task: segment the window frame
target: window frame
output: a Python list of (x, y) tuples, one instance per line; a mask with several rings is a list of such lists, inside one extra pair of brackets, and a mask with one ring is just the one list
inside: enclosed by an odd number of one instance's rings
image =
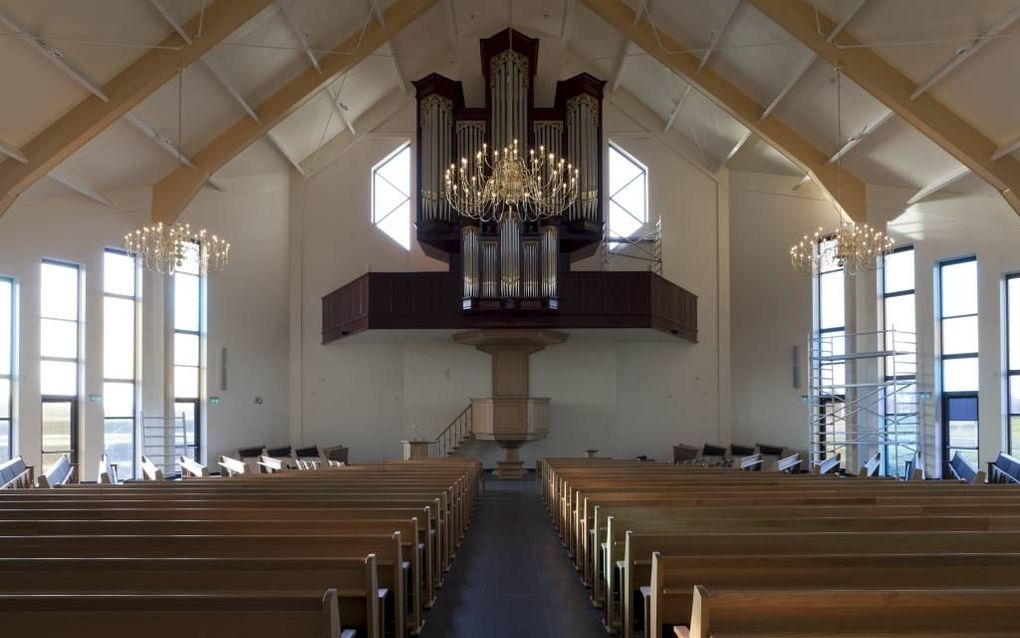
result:
[[(823, 335), (842, 333), (844, 350), (846, 345), (846, 281), (845, 269), (834, 261), (833, 268), (823, 269), (823, 261), (819, 261), (819, 266), (812, 276), (813, 306), (813, 333), (821, 346)], [(837, 272), (842, 273), (843, 281), (843, 317), (840, 326), (822, 328), (823, 275)], [(820, 404), (817, 418), (823, 418), (827, 421), (831, 421), (833, 430), (837, 430), (837, 418), (832, 412), (846, 409), (846, 364), (842, 363), (843, 385), (832, 388), (843, 387), (843, 393), (819, 393)], [(843, 462), (846, 462), (846, 446), (827, 445), (824, 431), (817, 442), (820, 459), (828, 458), (830, 453), (841, 454)], [(818, 239), (815, 246), (816, 254), (820, 255), (823, 244), (835, 239), (835, 235), (828, 235)], [(845, 439), (849, 434), (846, 428), (847, 423), (844, 412), (842, 429)], [(820, 379), (820, 361), (815, 368), (810, 373)]]
[[(913, 312), (916, 336), (917, 306), (916, 301), (917, 281), (916, 254), (914, 245), (908, 245), (895, 248), (892, 254), (907, 252), (912, 252), (911, 266), (913, 277), (913, 287), (892, 292), (887, 292), (888, 282), (886, 268), (888, 256), (883, 256), (879, 279), (881, 294), (881, 308), (882, 314), (880, 320), (883, 331), (888, 330), (887, 319), (887, 304), (889, 300), (909, 296), (913, 298)], [(896, 453), (896, 460), (891, 463), (890, 448), (903, 447), (903, 445), (891, 445), (887, 443), (882, 445), (884, 473), (887, 475), (900, 476), (900, 470), (898, 466), (899, 452)], [(898, 374), (894, 376), (889, 374), (888, 361), (893, 357), (887, 357), (882, 360), (883, 379), (887, 382), (894, 380), (913, 381), (916, 394), (917, 386), (916, 361), (914, 374)], [(920, 449), (920, 420), (918, 414), (918, 420), (915, 424), (914, 443), (915, 450)], [(886, 412), (887, 402), (883, 400), (882, 413), (883, 422), (889, 417)]]
[(1004, 306), (1005, 326), (1004, 336), (1005, 346), (1004, 350), (1005, 354), (1005, 402), (1006, 425), (1006, 448), (1011, 455), (1016, 453), (1014, 443), (1020, 444), (1020, 440), (1014, 442), (1012, 426), (1014, 418), (1020, 423), (1020, 407), (1015, 413), (1012, 409), (1014, 398), (1020, 406), (1020, 397), (1013, 397), (1011, 381), (1015, 378), (1020, 382), (1020, 368), (1012, 369), (1010, 365), (1011, 359), (1011, 352), (1013, 348), (1020, 349), (1020, 343), (1012, 343), (1011, 335), (1012, 321), (1020, 322), (1020, 316), (1011, 316), (1010, 309), (1010, 282), (1017, 281), (1017, 293), (1020, 294), (1020, 272), (1006, 275), (1004, 281), (1004, 292), (1005, 302)]
[[(106, 310), (106, 300), (111, 298), (132, 302), (134, 333), (131, 347), (132, 365), (132, 378), (107, 377), (106, 371), (105, 350), (104, 348), (103, 373), (104, 402), (103, 421), (103, 450), (108, 456), (106, 438), (106, 425), (108, 421), (131, 421), (131, 446), (132, 450), (131, 477), (136, 478), (139, 455), (138, 443), (139, 371), (140, 318), (138, 305), (141, 299), (141, 290), (142, 282), (139, 259), (133, 257), (133, 295), (128, 295), (108, 291), (105, 258), (108, 253), (131, 258), (130, 254), (123, 249), (108, 247), (104, 250), (103, 297), (104, 305), (103, 309), (104, 335), (105, 340)], [(106, 403), (106, 383), (131, 384), (132, 390), (132, 399), (131, 414), (120, 416), (107, 414), (105, 407)], [(126, 476), (124, 468), (118, 466), (118, 475), (122, 477)]]
[[(205, 359), (206, 280), (199, 266), (195, 272), (179, 270), (174, 273), (174, 299), (173, 334), (174, 344), (173, 349), (174, 394), (172, 403), (194, 403), (195, 407), (191, 432), (194, 442), (192, 458), (198, 462), (202, 462), (202, 433), (203, 423), (202, 407), (205, 394), (204, 389), (203, 363)], [(179, 277), (195, 277), (196, 283), (198, 321), (196, 329), (181, 328), (177, 326), (176, 288)], [(175, 338), (180, 334), (196, 337), (198, 344), (198, 360), (196, 364), (179, 364)], [(198, 387), (195, 396), (179, 396), (176, 381), (176, 372), (178, 368), (193, 368), (197, 376)], [(196, 253), (199, 265), (202, 259), (202, 251), (206, 249), (202, 244), (198, 244)], [(171, 416), (171, 422), (176, 425), (176, 410)], [(187, 441), (188, 433), (185, 429), (183, 440)], [(185, 446), (185, 453), (188, 448), (193, 446)]]
[[(615, 152), (638, 168), (638, 174), (615, 191), (609, 192), (609, 179), (607, 175), (606, 188), (606, 212), (607, 245), (622, 245), (641, 234), (643, 229), (649, 224), (649, 190), (649, 174), (648, 167), (612, 139), (607, 144), (606, 171), (610, 172), (611, 153)], [(644, 219), (640, 220), (625, 206), (615, 199), (615, 195), (629, 186), (639, 177), (644, 179), (643, 197)], [(639, 223), (635, 231), (626, 235), (615, 233), (612, 224), (612, 204), (619, 206), (626, 214)]]
[[(373, 226), (406, 250), (410, 252), (412, 243), (411, 231), (413, 219), (413, 168), (411, 164), (413, 157), (410, 140), (402, 143), (385, 157), (373, 166), (371, 172), (371, 221)], [(408, 153), (408, 181), (409, 187), (407, 192), (396, 185), (379, 172), (404, 152)], [(404, 195), (404, 199), (380, 216), (376, 208), (376, 182), (377, 178), (384, 181), (397, 192)], [(383, 222), (406, 204), (408, 208), (408, 219), (406, 243), (400, 238), (395, 237), (382, 226)]]
[[(944, 320), (974, 317), (980, 319), (979, 274), (976, 254), (937, 262), (937, 287), (938, 295), (936, 301), (938, 328), (940, 409), (940, 424), (942, 464), (944, 468), (951, 461), (954, 450), (975, 450), (980, 458), (980, 411), (976, 427), (976, 445), (972, 447), (953, 446), (950, 438), (948, 406), (949, 401), (954, 398), (960, 399), (975, 398), (980, 410), (980, 377), (977, 381), (977, 389), (945, 391), (945, 361), (973, 359), (978, 365), (980, 375), (980, 333), (978, 337), (978, 350), (973, 352), (945, 354), (945, 335)], [(944, 304), (946, 295), (943, 274), (944, 268), (974, 261), (975, 267), (975, 313), (945, 315)]]
[(6, 283), (9, 287), (10, 293), (10, 314), (9, 318), (10, 334), (5, 336), (0, 334), (0, 338), (7, 338), (9, 349), (8, 373), (4, 374), (0, 373), (0, 380), (7, 381), (8, 390), (6, 414), (0, 414), (0, 429), (6, 425), (7, 437), (7, 455), (6, 459), (0, 454), (0, 461), (9, 460), (14, 457), (15, 444), (14, 437), (15, 382), (16, 356), (17, 307), (16, 298), (16, 282), (13, 277), (0, 275), (0, 282)]
[[(75, 358), (45, 356), (40, 353), (40, 404), (69, 402), (71, 406), (70, 416), (71, 420), (70, 429), (71, 450), (47, 450), (45, 444), (45, 429), (40, 412), (40, 457), (55, 453), (67, 453), (72, 464), (77, 464), (80, 447), (80, 399), (82, 378), (83, 348), (82, 320), (83, 306), (83, 269), (80, 264), (61, 260), (45, 258), (40, 263), (40, 293), (39, 297), (40, 347), (42, 336), (42, 324), (44, 320), (54, 320), (71, 322), (72, 320), (44, 315), (42, 310), (44, 291), (42, 284), (42, 268), (47, 265), (57, 267), (74, 269), (76, 281), (76, 316), (73, 322), (75, 326), (76, 354)], [(46, 362), (62, 362), (74, 364), (75, 373), (74, 394), (55, 394), (42, 392), (42, 364)], [(43, 473), (46, 469), (44, 465), (40, 469)]]

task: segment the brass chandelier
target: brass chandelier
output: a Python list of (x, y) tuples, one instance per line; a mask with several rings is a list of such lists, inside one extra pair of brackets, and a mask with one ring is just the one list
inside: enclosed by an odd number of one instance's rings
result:
[[(841, 200), (842, 174), (842, 152), (838, 160), (838, 195), (835, 204), (838, 219), (836, 229), (827, 232), (820, 227), (811, 235), (806, 235), (791, 247), (789, 252), (791, 264), (795, 270), (806, 276), (810, 276), (829, 267), (842, 268), (847, 275), (854, 276), (859, 272), (877, 270), (884, 256), (892, 252), (894, 240), (881, 231), (873, 228), (867, 224), (846, 219), (838, 204)], [(841, 69), (838, 63), (835, 67), (837, 92), (837, 118), (838, 140), (842, 144), (841, 89)]]
[(451, 164), (445, 171), (445, 193), (449, 204), (463, 216), (485, 222), (491, 221), (500, 222), (507, 217), (519, 222), (537, 221), (557, 216), (575, 202), (578, 194), (579, 170), (552, 153), (546, 154), (544, 146), (540, 146), (537, 154), (532, 149), (527, 160), (521, 157), (518, 142), (515, 138), (511, 146), (489, 152), (488, 146), (484, 144), (473, 160), (462, 158), (459, 165)]
[(172, 275), (187, 262), (197, 262), (199, 273), (210, 274), (223, 270), (229, 263), (230, 244), (217, 236), (209, 233), (204, 229), (195, 231), (186, 223), (177, 223), (167, 226), (161, 222), (151, 226), (146, 226), (124, 236), (125, 250), (131, 255), (139, 259), (146, 269), (164, 275)]

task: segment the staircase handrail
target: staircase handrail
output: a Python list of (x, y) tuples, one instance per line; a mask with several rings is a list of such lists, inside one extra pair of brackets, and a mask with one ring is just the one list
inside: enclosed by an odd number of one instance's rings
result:
[(469, 403), (466, 408), (459, 413), (437, 436), (432, 443), (434, 458), (443, 458), (465, 438), (471, 431), (471, 417), (472, 405)]

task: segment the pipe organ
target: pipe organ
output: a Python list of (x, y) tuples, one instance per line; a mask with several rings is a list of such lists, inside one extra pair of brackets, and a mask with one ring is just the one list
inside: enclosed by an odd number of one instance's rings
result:
[[(417, 239), (427, 254), (450, 262), (452, 270), (460, 272), (462, 307), (464, 311), (509, 310), (555, 311), (558, 306), (558, 274), (569, 270), (571, 262), (594, 253), (603, 235), (603, 143), (601, 110), (604, 82), (585, 73), (557, 82), (553, 106), (537, 107), (533, 101), (539, 42), (509, 28), (480, 42), (481, 71), (485, 79), (485, 104), (481, 107), (466, 107), (461, 83), (434, 73), (414, 82), (418, 107), (417, 172), (419, 203), (417, 214)], [(473, 158), (485, 144), (498, 150), (512, 145), (515, 139), (524, 158), (532, 150), (561, 155), (581, 171), (577, 201), (557, 218), (534, 223), (505, 218), (499, 222), (480, 222), (461, 217), (445, 199), (444, 170), (462, 157)]]

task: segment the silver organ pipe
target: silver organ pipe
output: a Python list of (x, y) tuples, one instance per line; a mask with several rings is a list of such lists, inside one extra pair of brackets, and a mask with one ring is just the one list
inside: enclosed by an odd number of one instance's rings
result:
[(601, 153), (601, 146), (599, 140), (599, 103), (592, 95), (582, 94), (569, 99), (566, 104), (566, 121), (568, 157), (580, 171), (580, 180), (578, 197), (567, 213), (567, 217), (570, 221), (581, 219), (598, 221), (598, 200), (599, 160)]
[(471, 225), (462, 227), (462, 260), (463, 282), (463, 298), (477, 298), (480, 292), (479, 279), (479, 227)]
[(540, 274), (541, 269), (540, 258), (540, 241), (536, 240), (525, 240), (521, 242), (522, 248), (522, 272), (523, 270), (521, 299), (537, 299), (541, 297)]
[(482, 147), (485, 142), (485, 135), (486, 125), (484, 121), (478, 120), (461, 121), (456, 124), (458, 154), (462, 157), (473, 159), (478, 152), (482, 150)]
[(486, 299), (499, 299), (499, 241), (481, 241), (481, 298)]
[(506, 217), (499, 223), (500, 243), (501, 292), (504, 299), (518, 299), (520, 295), (520, 224), (511, 217)]
[(527, 157), (528, 138), (529, 94), (529, 63), (527, 57), (517, 51), (509, 50), (493, 56), (491, 61), (490, 72), (492, 143), (494, 149), (510, 148), (516, 138), (521, 157)]
[(547, 225), (542, 227), (541, 232), (541, 297), (546, 298), (555, 298), (557, 294), (557, 268), (558, 246), (558, 227), (554, 225)]
[(562, 157), (562, 142), (563, 124), (559, 121), (536, 121), (534, 124), (534, 134), (536, 154), (539, 148), (544, 147), (546, 155), (553, 153), (558, 157)]
[(453, 101), (434, 93), (421, 100), (419, 108), (422, 147), (419, 151), (421, 183), (420, 185), (422, 218), (428, 220), (436, 219), (453, 222), (454, 216), (445, 196), (444, 183), (444, 172), (453, 160), (452, 143), (453, 121)]

